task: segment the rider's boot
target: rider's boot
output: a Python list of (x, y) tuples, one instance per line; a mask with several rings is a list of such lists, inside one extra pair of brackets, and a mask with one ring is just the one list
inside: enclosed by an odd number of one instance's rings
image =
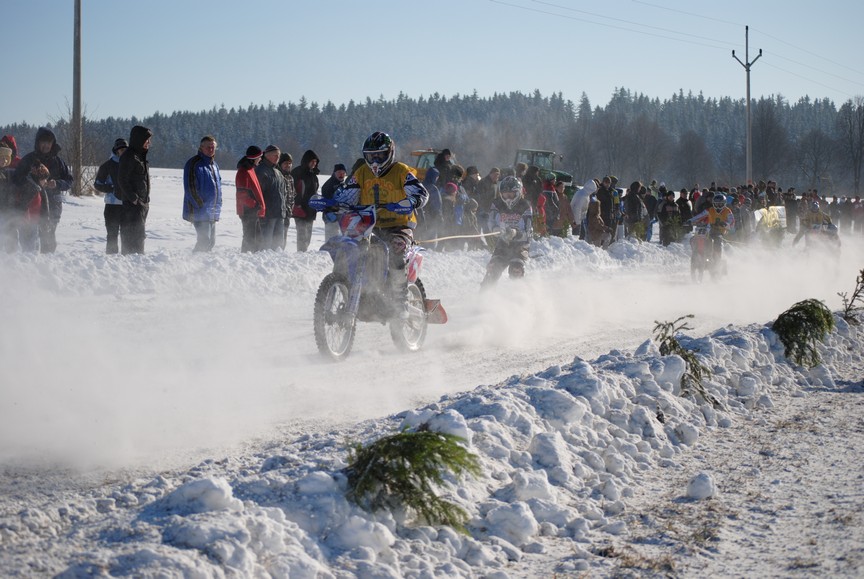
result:
[(409, 301), (410, 295), (407, 280), (401, 276), (397, 275), (391, 278), (390, 287), (391, 302), (393, 307), (393, 316), (404, 321), (409, 318)]

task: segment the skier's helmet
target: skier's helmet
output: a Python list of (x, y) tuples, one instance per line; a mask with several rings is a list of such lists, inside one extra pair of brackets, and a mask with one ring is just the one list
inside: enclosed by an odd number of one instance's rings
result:
[(818, 201), (812, 201), (810, 204), (809, 208), (812, 213), (818, 213), (820, 210), (820, 206)]
[(517, 200), (521, 198), (523, 190), (523, 186), (521, 180), (514, 176), (506, 176), (499, 184), (499, 195), (508, 208), (512, 208), (515, 204)]
[(726, 197), (722, 193), (718, 193), (713, 196), (712, 203), (716, 211), (721, 211), (726, 204)]
[(371, 134), (364, 142), (362, 151), (363, 157), (367, 165), (376, 177), (382, 174), (393, 164), (395, 155), (395, 144), (389, 135), (383, 132), (378, 131)]

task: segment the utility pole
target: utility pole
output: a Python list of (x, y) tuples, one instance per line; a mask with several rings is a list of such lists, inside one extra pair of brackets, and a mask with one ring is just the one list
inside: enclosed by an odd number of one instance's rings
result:
[(759, 54), (753, 61), (749, 61), (749, 26), (745, 26), (745, 59), (746, 63), (741, 61), (735, 54), (735, 50), (732, 51), (732, 56), (746, 69), (746, 169), (746, 184), (752, 184), (752, 140), (751, 117), (750, 75), (751, 66), (762, 56), (762, 49), (759, 49)]
[(81, 0), (75, 0), (74, 5), (73, 73), (73, 104), (71, 128), (72, 148), (73, 179), (72, 194), (77, 196), (82, 194), (83, 137), (83, 126), (81, 110)]

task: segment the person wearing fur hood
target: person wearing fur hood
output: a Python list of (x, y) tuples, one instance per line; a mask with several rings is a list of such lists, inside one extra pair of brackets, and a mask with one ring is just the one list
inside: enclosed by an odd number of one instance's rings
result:
[(56, 230), (62, 214), (63, 193), (71, 189), (73, 179), (70, 168), (59, 155), (61, 148), (57, 142), (55, 134), (49, 128), (41, 127), (37, 132), (33, 151), (25, 155), (18, 164), (12, 178), (14, 184), (19, 187), (25, 186), (34, 167), (41, 165), (47, 168), (49, 175), (43, 188), (45, 194), (42, 200), (43, 204), (41, 209), (42, 217), (39, 227), (40, 252), (49, 253), (56, 251)]

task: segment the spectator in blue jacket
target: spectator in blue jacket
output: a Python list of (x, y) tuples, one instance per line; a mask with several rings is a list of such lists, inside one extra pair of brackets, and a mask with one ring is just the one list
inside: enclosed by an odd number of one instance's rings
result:
[(222, 201), (221, 174), (215, 159), (217, 143), (213, 136), (207, 135), (200, 140), (198, 153), (187, 161), (184, 167), (184, 188), (183, 219), (192, 222), (196, 230), (197, 240), (194, 251), (208, 252), (215, 246), (216, 222), (220, 220)]

